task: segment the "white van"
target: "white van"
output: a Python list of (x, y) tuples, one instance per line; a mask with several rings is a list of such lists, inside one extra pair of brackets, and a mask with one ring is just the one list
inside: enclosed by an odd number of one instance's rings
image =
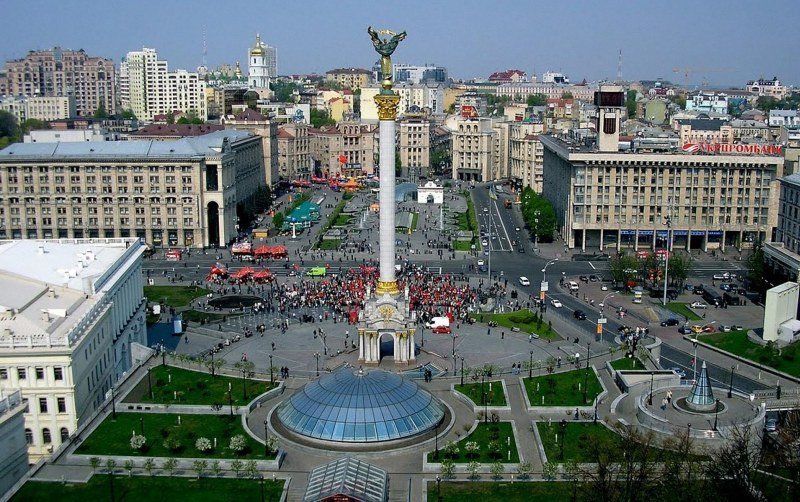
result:
[(573, 281), (569, 281), (568, 284), (570, 291), (577, 291), (579, 290), (579, 286), (577, 283)]

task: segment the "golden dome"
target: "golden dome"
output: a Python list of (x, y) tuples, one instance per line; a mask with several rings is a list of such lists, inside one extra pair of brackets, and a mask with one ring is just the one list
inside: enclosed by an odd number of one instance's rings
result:
[(260, 34), (257, 34), (255, 47), (253, 47), (250, 51), (250, 55), (253, 56), (260, 56), (264, 55), (264, 46), (260, 38)]

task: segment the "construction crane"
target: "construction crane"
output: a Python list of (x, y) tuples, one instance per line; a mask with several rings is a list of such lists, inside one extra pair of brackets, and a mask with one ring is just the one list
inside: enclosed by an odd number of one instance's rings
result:
[(688, 86), (688, 80), (690, 75), (703, 75), (702, 84), (705, 87), (708, 83), (705, 77), (708, 73), (726, 73), (731, 72), (735, 69), (729, 67), (719, 68), (705, 68), (687, 67), (683, 68), (674, 68), (672, 73), (683, 74), (684, 78), (684, 87)]

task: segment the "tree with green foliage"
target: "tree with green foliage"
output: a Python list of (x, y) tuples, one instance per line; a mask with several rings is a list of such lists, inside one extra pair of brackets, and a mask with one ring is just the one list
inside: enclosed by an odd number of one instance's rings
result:
[(637, 91), (633, 90), (629, 90), (627, 93), (625, 105), (627, 110), (628, 118), (636, 118), (636, 107)]
[(623, 253), (621, 253), (616, 256), (611, 258), (609, 262), (609, 270), (612, 280), (614, 281), (615, 287), (621, 284), (627, 287), (627, 281), (631, 280), (636, 277), (639, 269), (639, 260), (634, 256)]
[(522, 192), (521, 197), (521, 212), (526, 225), (532, 233), (536, 235), (539, 242), (552, 242), (556, 227), (556, 218), (554, 209), (551, 202), (537, 193), (530, 187), (525, 187)]
[(336, 121), (331, 118), (330, 117), (327, 110), (322, 109), (312, 108), (310, 114), (310, 120), (312, 127), (319, 128), (323, 126), (331, 126), (336, 124)]
[(766, 269), (765, 257), (762, 244), (760, 241), (755, 243), (753, 250), (747, 261), (747, 277), (750, 283), (750, 287), (761, 295), (765, 295), (766, 289), (766, 283), (765, 279)]
[(96, 109), (93, 115), (94, 118), (99, 119), (105, 119), (109, 117), (108, 113), (103, 103), (101, 102)]
[(98, 457), (91, 457), (89, 460), (90, 465), (92, 469), (94, 473), (99, 466), (102, 460)]
[(336, 91), (341, 91), (342, 89), (342, 85), (338, 82), (336, 80), (328, 79), (329, 80), (322, 81), (320, 85), (319, 84), (319, 88), (328, 89)]
[(247, 389), (247, 379), (252, 376), (255, 365), (252, 361), (239, 361), (234, 364), (234, 367), (241, 372), (242, 377), (243, 389), (243, 399), (247, 400), (248, 396)]
[(136, 120), (136, 116), (135, 115), (131, 109), (123, 109), (119, 114), (119, 118), (120, 118), (124, 120)]
[(12, 138), (11, 142), (15, 141), (20, 135), (19, 125), (16, 117), (8, 111), (0, 110), (0, 138)]
[(670, 283), (677, 286), (682, 289), (687, 278), (691, 272), (693, 265), (693, 258), (688, 253), (682, 252), (674, 252), (670, 256), (669, 262), (668, 279)]
[(542, 106), (546, 105), (547, 99), (546, 95), (542, 94), (533, 94), (527, 96), (527, 106)]
[(281, 212), (276, 212), (272, 219), (272, 222), (273, 226), (276, 230), (280, 230), (282, 228), (285, 221), (285, 215)]
[(294, 92), (299, 91), (301, 87), (297, 84), (293, 82), (271, 82), (270, 87), (274, 94), (275, 101), (280, 102), (294, 102)]
[(177, 460), (174, 458), (169, 458), (163, 461), (162, 468), (169, 476), (172, 476), (178, 464)]
[(570, 91), (566, 91), (562, 93), (561, 98), (562, 99), (574, 99), (573, 95)]

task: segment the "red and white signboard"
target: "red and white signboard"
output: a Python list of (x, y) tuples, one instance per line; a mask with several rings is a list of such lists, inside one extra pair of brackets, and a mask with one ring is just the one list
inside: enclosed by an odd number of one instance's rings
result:
[(783, 155), (782, 145), (768, 144), (738, 144), (704, 143), (688, 143), (682, 146), (682, 150), (687, 153), (709, 153), (732, 154), (769, 155)]

